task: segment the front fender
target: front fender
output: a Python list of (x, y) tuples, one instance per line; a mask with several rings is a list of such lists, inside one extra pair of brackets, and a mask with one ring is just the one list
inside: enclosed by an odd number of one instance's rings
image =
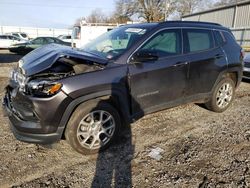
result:
[(123, 107), (116, 110), (121, 114), (122, 118), (125, 122), (127, 124), (131, 123), (131, 118), (129, 105), (129, 101), (127, 95), (120, 91), (116, 90), (106, 90), (104, 91), (98, 92), (82, 96), (75, 99), (70, 103), (63, 114), (62, 118), (60, 122), (59, 127), (61, 127), (65, 128), (72, 114), (77, 107), (79, 105), (90, 100), (102, 100), (102, 98), (111, 97), (115, 97), (116, 101), (117, 100), (119, 107)]

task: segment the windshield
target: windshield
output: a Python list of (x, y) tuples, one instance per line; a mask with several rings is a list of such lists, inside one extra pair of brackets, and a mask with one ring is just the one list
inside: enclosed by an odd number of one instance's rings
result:
[(119, 56), (125, 52), (125, 51), (139, 40), (140, 40), (143, 35), (147, 32), (147, 29), (143, 28), (135, 27), (130, 26), (132, 27), (120, 27), (107, 32), (89, 43), (85, 45), (82, 49), (82, 50), (99, 55), (100, 56), (108, 59), (112, 59)]

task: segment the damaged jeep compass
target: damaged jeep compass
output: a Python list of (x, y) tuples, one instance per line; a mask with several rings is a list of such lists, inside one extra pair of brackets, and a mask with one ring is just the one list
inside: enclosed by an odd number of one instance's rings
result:
[(82, 154), (93, 153), (108, 147), (121, 131), (121, 127), (134, 121), (146, 114), (183, 104), (193, 102), (204, 103), (207, 108), (216, 112), (223, 112), (229, 107), (233, 100), (235, 94), (235, 90), (241, 82), (242, 74), (242, 49), (236, 42), (230, 30), (218, 24), (202, 22), (169, 21), (171, 22), (137, 24), (121, 26), (108, 32), (87, 44), (81, 50), (55, 44), (51, 44), (37, 49), (26, 55), (18, 62), (18, 66), (13, 71), (3, 99), (3, 106), (9, 118), (12, 130), (16, 138), (22, 141), (34, 143), (49, 144), (65, 138), (74, 149)]

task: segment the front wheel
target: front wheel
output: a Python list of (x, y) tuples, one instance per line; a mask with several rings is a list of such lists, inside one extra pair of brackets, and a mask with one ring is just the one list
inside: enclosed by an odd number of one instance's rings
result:
[(234, 81), (230, 78), (223, 78), (217, 85), (214, 89), (212, 95), (211, 100), (206, 103), (205, 104), (208, 109), (213, 111), (216, 112), (222, 112), (226, 110), (231, 104), (234, 98), (235, 92), (235, 85)]
[(113, 106), (108, 103), (102, 101), (98, 102), (93, 101), (91, 102), (83, 103), (76, 108), (69, 121), (66, 129), (65, 134), (66, 139), (73, 148), (80, 153), (85, 154), (90, 154), (95, 153), (108, 147), (113, 141), (117, 136), (121, 125), (120, 120), (119, 114)]

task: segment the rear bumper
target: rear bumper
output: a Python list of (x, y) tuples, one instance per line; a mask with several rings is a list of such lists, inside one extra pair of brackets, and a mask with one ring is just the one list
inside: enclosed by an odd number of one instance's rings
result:
[[(10, 123), (11, 129), (14, 135), (18, 140), (31, 143), (44, 144), (50, 144), (60, 140), (62, 136), (64, 129), (64, 127), (56, 126), (48, 123), (44, 124), (46, 123), (43, 120), (35, 118), (26, 118), (31, 116), (29, 112), (24, 115), (29, 114), (26, 116), (28, 117), (20, 115), (21, 114), (19, 110), (15, 109), (16, 108), (12, 105), (12, 101), (10, 99), (10, 95), (8, 91), (7, 91), (2, 101), (2, 105), (5, 117), (6, 116), (8, 116)], [(55, 114), (51, 112), (53, 116)]]

